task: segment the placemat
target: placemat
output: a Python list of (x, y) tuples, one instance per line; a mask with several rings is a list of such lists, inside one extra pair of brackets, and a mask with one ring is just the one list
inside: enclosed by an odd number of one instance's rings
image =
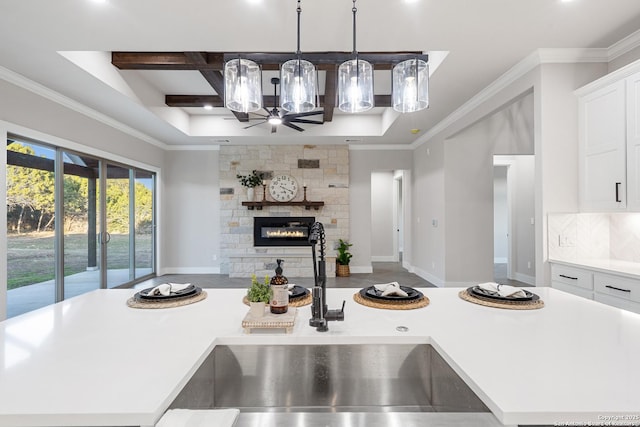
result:
[(459, 297), (464, 300), (473, 303), (485, 306), (497, 308), (520, 310), (529, 310), (544, 308), (544, 303), (541, 299), (536, 301), (515, 301), (511, 302), (507, 301), (491, 301), (478, 298), (469, 293), (468, 288), (459, 292)]
[(128, 299), (126, 303), (129, 307), (133, 308), (148, 309), (155, 309), (170, 308), (182, 306), (192, 304), (204, 300), (207, 296), (206, 290), (202, 290), (200, 294), (197, 295), (192, 298), (186, 298), (173, 301), (157, 301), (137, 300), (134, 296)]
[[(306, 296), (292, 300), (290, 300), (288, 305), (291, 307), (300, 307), (308, 305), (312, 303), (312, 296), (309, 292)], [(245, 305), (249, 305), (249, 302), (246, 296), (243, 297), (243, 302)]]
[(425, 296), (415, 300), (405, 301), (393, 301), (373, 300), (362, 297), (358, 291), (353, 296), (354, 301), (362, 305), (373, 308), (395, 310), (408, 310), (420, 308), (427, 306), (431, 301)]

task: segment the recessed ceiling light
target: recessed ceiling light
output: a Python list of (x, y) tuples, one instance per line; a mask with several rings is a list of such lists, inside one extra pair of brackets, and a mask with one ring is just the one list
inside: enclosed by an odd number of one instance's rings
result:
[(206, 104), (208, 105), (204, 105), (203, 108), (206, 110), (212, 110), (213, 108), (213, 106)]

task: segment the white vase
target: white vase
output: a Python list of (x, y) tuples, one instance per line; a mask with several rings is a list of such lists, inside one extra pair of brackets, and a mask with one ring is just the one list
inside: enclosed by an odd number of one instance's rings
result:
[(255, 188), (253, 187), (248, 187), (247, 190), (247, 201), (254, 201), (255, 195)]
[(250, 302), (250, 309), (249, 311), (252, 317), (256, 318), (265, 316), (264, 315), (266, 306), (265, 302)]

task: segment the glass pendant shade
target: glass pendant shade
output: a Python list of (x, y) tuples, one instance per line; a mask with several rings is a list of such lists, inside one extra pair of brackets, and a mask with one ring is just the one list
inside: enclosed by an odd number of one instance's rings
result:
[(311, 62), (299, 59), (294, 59), (286, 62), (281, 66), (280, 85), (280, 106), (285, 110), (294, 113), (300, 113), (312, 111), (316, 108), (317, 90), (317, 75), (315, 67)]
[(256, 111), (262, 109), (262, 84), (261, 71), (259, 65), (252, 61), (245, 59), (235, 59), (227, 62), (224, 67), (225, 93), (225, 107), (233, 111), (245, 113)]
[(373, 78), (373, 67), (369, 62), (357, 59), (353, 59), (345, 62), (340, 65), (338, 71), (338, 107), (342, 112), (357, 113), (366, 111), (374, 107)]
[(419, 111), (429, 107), (429, 70), (428, 65), (425, 61), (417, 59), (413, 59), (404, 61), (394, 66), (392, 74), (392, 105), (394, 110), (403, 113)]

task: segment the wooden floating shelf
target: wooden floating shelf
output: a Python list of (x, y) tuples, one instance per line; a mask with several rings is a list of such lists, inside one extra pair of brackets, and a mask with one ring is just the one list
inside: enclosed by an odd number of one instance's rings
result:
[(324, 206), (324, 201), (295, 201), (287, 202), (265, 201), (246, 201), (242, 202), (242, 206), (246, 206), (250, 210), (256, 209), (259, 210), (266, 206), (303, 206), (306, 210), (310, 210), (312, 208), (315, 210), (319, 210), (320, 207)]

